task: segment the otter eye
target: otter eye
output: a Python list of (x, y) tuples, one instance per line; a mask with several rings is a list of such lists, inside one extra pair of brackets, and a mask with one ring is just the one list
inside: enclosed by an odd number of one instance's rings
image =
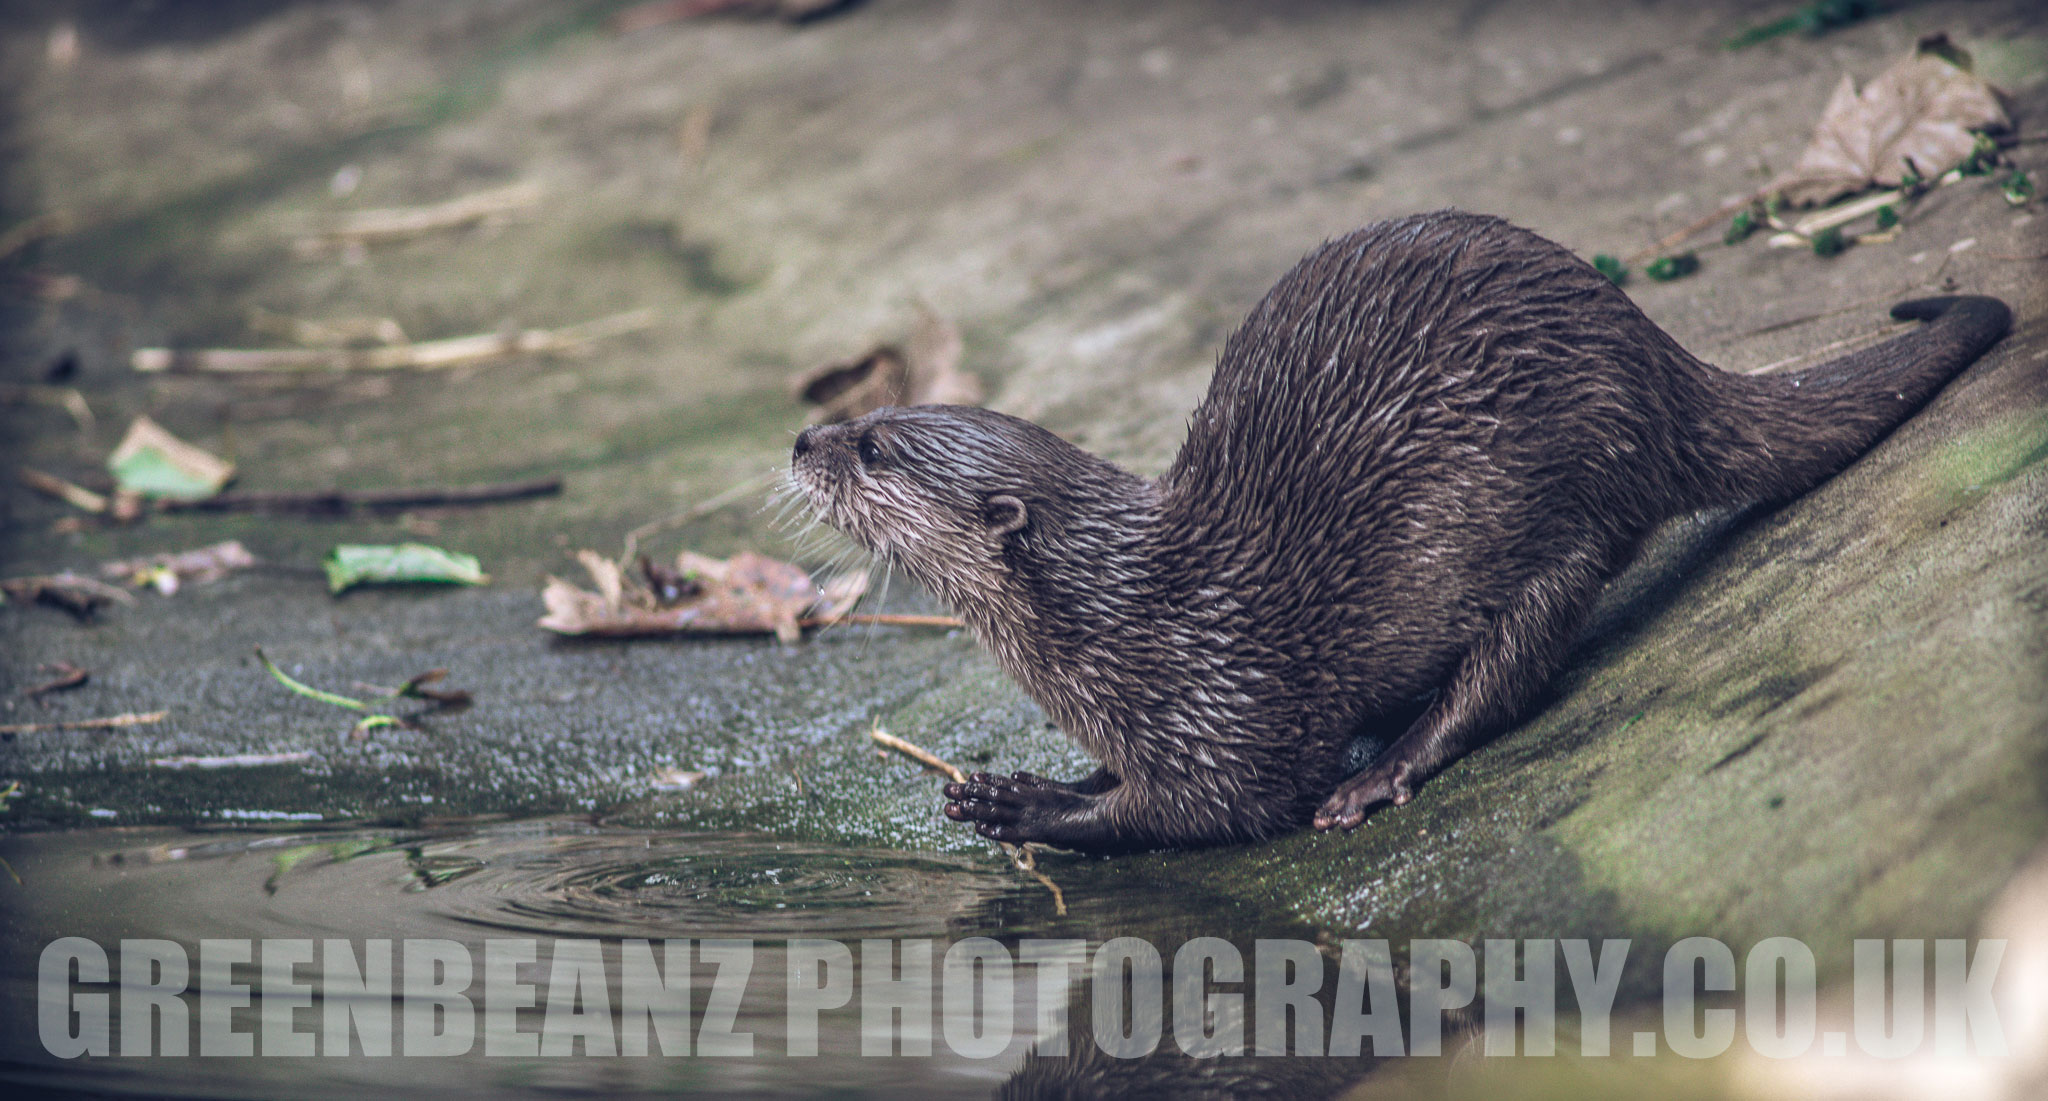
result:
[(883, 455), (880, 445), (871, 435), (864, 434), (858, 444), (858, 455), (861, 462), (864, 466), (873, 466), (878, 464), (882, 461)]

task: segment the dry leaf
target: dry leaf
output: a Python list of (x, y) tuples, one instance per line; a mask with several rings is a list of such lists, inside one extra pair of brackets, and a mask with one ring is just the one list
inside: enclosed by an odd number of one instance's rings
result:
[(668, 767), (659, 767), (653, 773), (650, 779), (650, 786), (654, 791), (671, 792), (687, 791), (708, 778), (708, 773), (704, 771), (685, 770)]
[(234, 475), (234, 466), (202, 449), (178, 439), (147, 416), (137, 416), (105, 464), (120, 488), (148, 497), (193, 500), (214, 496)]
[(0, 580), (0, 594), (7, 603), (43, 603), (62, 609), (82, 621), (89, 620), (99, 608), (110, 603), (133, 605), (137, 603), (134, 597), (120, 588), (66, 571), (56, 575), (29, 576)]
[(649, 575), (671, 582), (663, 586), (667, 599), (605, 557), (586, 550), (577, 555), (598, 591), (592, 592), (551, 576), (541, 596), (548, 612), (537, 625), (566, 635), (624, 637), (669, 635), (681, 633), (773, 633), (788, 643), (800, 638), (802, 619), (814, 616), (830, 618), (844, 612), (865, 588), (865, 575), (837, 579), (822, 588), (799, 567), (748, 551), (723, 560), (684, 551), (672, 571), (650, 568)]
[(109, 562), (102, 565), (101, 570), (104, 575), (135, 584), (154, 586), (163, 596), (173, 595), (183, 582), (203, 583), (216, 580), (230, 572), (255, 566), (257, 560), (240, 541), (227, 541), (183, 552), (152, 555)]
[(920, 302), (918, 323), (904, 347), (883, 343), (852, 359), (830, 363), (797, 376), (792, 385), (799, 399), (819, 406), (809, 418), (812, 423), (835, 423), (856, 418), (881, 407), (929, 404), (978, 404), (984, 394), (979, 380), (959, 369), (963, 348), (957, 327)]
[(1994, 89), (1969, 71), (1968, 56), (1948, 42), (1944, 34), (1922, 39), (1910, 55), (1891, 66), (1858, 92), (1851, 77), (1845, 75), (1826, 106), (1811, 142), (1791, 171), (1771, 186), (1790, 203), (1807, 206), (1873, 186), (1898, 187), (1908, 170), (1908, 161), (1921, 178), (1931, 181), (1963, 161), (1974, 148), (1974, 130), (2007, 129), (2010, 121)]

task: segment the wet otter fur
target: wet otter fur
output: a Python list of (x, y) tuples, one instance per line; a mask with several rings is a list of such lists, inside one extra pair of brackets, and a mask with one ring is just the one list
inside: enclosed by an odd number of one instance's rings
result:
[[(883, 409), (838, 426), (808, 428), (794, 444), (793, 477), (824, 519), (914, 576), (959, 613), (1000, 663), (1103, 768), (1077, 783), (981, 773), (945, 787), (946, 813), (994, 839), (1102, 852), (1197, 846), (1271, 836), (1304, 825), (1353, 828), (1377, 805), (1405, 803), (1428, 777), (1509, 726), (1547, 683), (1597, 595), (1660, 521), (1698, 509), (1792, 499), (1850, 464), (2007, 332), (2010, 311), (1995, 298), (1953, 297), (1906, 301), (1892, 315), (1931, 323), (1888, 342), (1802, 372), (1757, 376), (1724, 373), (1690, 356), (1602, 275), (1562, 247), (1496, 218), (1446, 211), (1377, 223), (1322, 245), (1284, 275), (1229, 340), (1176, 461), (1157, 481), (1126, 472), (1025, 421), (980, 408), (934, 406)], [(1415, 717), (1362, 772), (1346, 757), (1358, 733)]]

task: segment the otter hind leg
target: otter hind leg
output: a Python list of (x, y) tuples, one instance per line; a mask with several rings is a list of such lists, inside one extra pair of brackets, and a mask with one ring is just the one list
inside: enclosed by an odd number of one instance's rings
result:
[(1355, 828), (1376, 805), (1404, 805), (1424, 781), (1500, 732), (1544, 687), (1611, 570), (1576, 558), (1536, 575), (1470, 650), (1429, 708), (1365, 770), (1344, 781), (1314, 814), (1316, 829)]
[(1037, 787), (1056, 789), (1086, 795), (1095, 795), (1105, 793), (1121, 784), (1122, 780), (1106, 767), (1099, 767), (1096, 771), (1081, 780), (1070, 782), (1055, 781), (1024, 771), (1018, 771), (1012, 774), (1011, 779), (1021, 784)]

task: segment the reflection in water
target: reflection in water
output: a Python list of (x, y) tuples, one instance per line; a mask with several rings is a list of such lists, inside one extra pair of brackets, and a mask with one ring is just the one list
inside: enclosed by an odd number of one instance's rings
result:
[[(978, 1030), (986, 1006), (957, 1006), (934, 965), (931, 1055), (863, 1057), (863, 976), (805, 972), (804, 983), (827, 993), (793, 995), (785, 942), (806, 937), (842, 941), (857, 962), (868, 937), (931, 942), (938, 962), (957, 941), (991, 936), (1015, 957), (1026, 941), (1073, 941), (1088, 949), (1123, 935), (1156, 942), (1167, 958), (1189, 935), (1227, 935), (1250, 962), (1256, 937), (1303, 937), (1297, 928), (1200, 928), (1224, 919), (1195, 892), (1132, 888), (1111, 862), (1074, 861), (1054, 869), (1075, 913), (1056, 919), (1045, 891), (992, 856), (985, 859), (776, 841), (746, 834), (684, 835), (542, 821), (422, 829), (255, 835), (152, 830), (18, 836), (0, 842), (25, 885), (7, 894), (0, 932), (0, 1009), (14, 1022), (37, 1021), (37, 964), (46, 945), (68, 936), (106, 947), (118, 977), (122, 940), (147, 937), (182, 945), (194, 977), (186, 1018), (197, 1035), (202, 940), (259, 942), (226, 982), (259, 986), (266, 939), (310, 942), (296, 977), (315, 988), (292, 1028), (324, 1039), (319, 1058), (53, 1058), (29, 1027), (0, 1035), (0, 1081), (101, 1091), (233, 1096), (437, 1092), (465, 1096), (666, 1093), (955, 1096), (1337, 1094), (1369, 1069), (1367, 1058), (1187, 1057), (1175, 1041), (1169, 996), (1162, 1044), (1142, 1059), (1110, 1058), (1092, 1042), (1093, 987), (1085, 966), (1042, 992), (1063, 1004), (1074, 1055), (1054, 1059), (1032, 1051), (1041, 994), (1032, 965), (1016, 965), (1012, 1039), (969, 1057), (951, 1039)], [(343, 940), (353, 960), (369, 960), (373, 941), (452, 941), (473, 959), (476, 1039), (450, 1058), (405, 1057), (401, 1034), (391, 1055), (331, 1056), (322, 1032), (331, 1008), (363, 997), (322, 996), (327, 937)], [(610, 1025), (596, 1049), (627, 1035), (618, 1058), (594, 1058), (587, 1038), (566, 1059), (535, 1055), (533, 1037), (545, 1031), (552, 971), (572, 941), (590, 941)], [(649, 1016), (621, 1024), (622, 956), (635, 940), (686, 939), (689, 983), (687, 1026), (673, 1037), (696, 1053), (663, 1052)], [(537, 948), (515, 952), (517, 982), (538, 992), (534, 1005), (496, 1016), (483, 1012), (487, 943)], [(819, 1000), (817, 1056), (791, 1056), (792, 997)], [(726, 1040), (714, 1041), (708, 1021), (717, 985), (744, 981)], [(708, 940), (752, 940), (751, 971), (737, 976)], [(260, 1003), (231, 1011), (234, 1032), (261, 1035)], [(1250, 1029), (1227, 1008), (1219, 1035)], [(119, 1050), (122, 1020), (115, 1010), (111, 1042)], [(404, 998), (375, 993), (395, 1010)]]

